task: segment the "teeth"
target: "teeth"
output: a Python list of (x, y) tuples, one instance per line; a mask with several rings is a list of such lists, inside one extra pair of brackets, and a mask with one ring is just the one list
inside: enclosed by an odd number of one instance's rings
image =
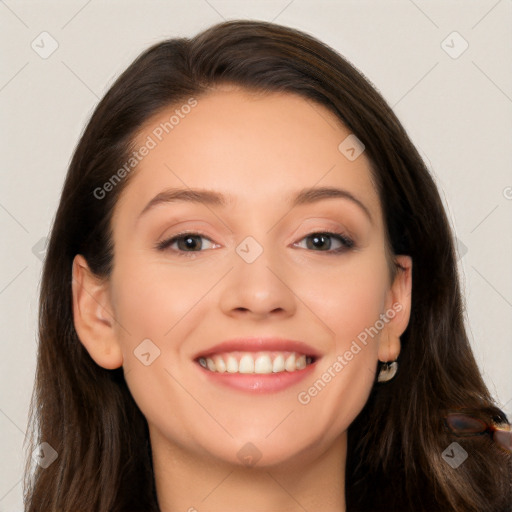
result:
[(271, 358), (267, 355), (260, 355), (255, 361), (255, 373), (260, 374), (268, 374), (272, 373), (273, 369), (273, 366)]
[(237, 373), (238, 371), (238, 363), (236, 359), (232, 356), (228, 356), (226, 366), (228, 374), (229, 373)]
[(295, 356), (296, 355), (292, 354), (286, 359), (285, 364), (285, 369), (290, 372), (295, 370), (296, 369), (295, 362)]
[(199, 364), (210, 371), (221, 373), (264, 374), (280, 373), (285, 371), (290, 372), (304, 369), (308, 364), (312, 364), (313, 360), (312, 357), (301, 354), (287, 352), (279, 353), (274, 352), (246, 353), (235, 352), (235, 353), (217, 355), (210, 357), (202, 357), (198, 359)]
[(211, 371), (216, 371), (216, 367), (215, 364), (211, 358), (206, 358), (207, 368)]
[(284, 358), (282, 355), (278, 355), (274, 360), (273, 365), (273, 371), (274, 373), (283, 372), (285, 369), (285, 365)]
[(219, 373), (223, 373), (226, 372), (226, 365), (223, 359), (217, 356), (217, 357), (214, 358), (215, 368)]
[(307, 364), (305, 355), (302, 355), (296, 359), (296, 368), (297, 370), (305, 368)]
[(239, 373), (254, 373), (254, 365), (255, 367), (254, 359), (249, 355), (245, 355), (240, 359), (239, 366), (239, 370), (238, 368)]

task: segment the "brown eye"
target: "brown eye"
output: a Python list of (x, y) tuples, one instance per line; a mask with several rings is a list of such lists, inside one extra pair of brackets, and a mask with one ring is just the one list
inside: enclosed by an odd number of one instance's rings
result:
[[(202, 245), (201, 240), (201, 235), (186, 235), (184, 236), (178, 237), (174, 240), (177, 241), (177, 246), (179, 250), (200, 250)], [(181, 245), (180, 242), (184, 242)]]
[[(187, 253), (204, 252), (205, 247), (203, 247), (203, 240), (207, 240), (212, 246), (215, 245), (210, 239), (200, 233), (194, 233), (182, 233), (162, 241), (157, 244), (156, 249), (162, 251), (168, 250), (175, 252), (179, 255), (186, 255)], [(176, 248), (171, 247), (176, 245)]]
[[(306, 241), (306, 248), (312, 250), (318, 250), (321, 252), (338, 253), (354, 246), (354, 242), (344, 234), (332, 232), (314, 232), (301, 239)], [(334, 239), (338, 243), (338, 247), (333, 249), (331, 248), (333, 244), (332, 239)]]

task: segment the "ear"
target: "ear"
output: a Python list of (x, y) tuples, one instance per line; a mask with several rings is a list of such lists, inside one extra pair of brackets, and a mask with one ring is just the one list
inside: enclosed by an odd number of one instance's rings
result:
[(386, 315), (389, 320), (386, 324), (379, 341), (378, 357), (380, 361), (387, 362), (396, 360), (400, 352), (400, 337), (406, 329), (409, 322), (411, 309), (412, 277), (412, 257), (404, 255), (399, 255), (394, 257), (399, 266), (396, 275), (388, 293), (386, 303)]
[(91, 272), (85, 259), (82, 255), (76, 255), (73, 261), (72, 272), (72, 283), (73, 313), (75, 329), (81, 342), (95, 362), (100, 366), (106, 369), (115, 369), (122, 366), (123, 360), (121, 348), (116, 336), (116, 331), (114, 327), (115, 320), (111, 312), (112, 308), (110, 303), (109, 284), (108, 280), (101, 279)]

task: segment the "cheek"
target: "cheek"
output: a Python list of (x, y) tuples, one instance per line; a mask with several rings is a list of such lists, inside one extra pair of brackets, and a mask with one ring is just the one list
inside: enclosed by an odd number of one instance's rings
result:
[(353, 268), (351, 272), (339, 276), (340, 284), (333, 287), (332, 279), (324, 285), (330, 284), (328, 291), (310, 296), (312, 307), (319, 315), (326, 327), (332, 331), (332, 345), (325, 357), (321, 360), (315, 378), (306, 383), (297, 397), (305, 416), (314, 417), (319, 424), (328, 425), (325, 435), (327, 439), (335, 436), (339, 433), (346, 430), (365, 405), (374, 383), (381, 323), (380, 316), (384, 311), (385, 305), (386, 279), (385, 266), (374, 265), (373, 270), (369, 267), (358, 269)]
[[(203, 417), (204, 412), (186, 390), (191, 389), (190, 383), (186, 383), (188, 365), (193, 365), (181, 352), (185, 341), (200, 322), (198, 315), (208, 302), (200, 300), (214, 283), (211, 271), (208, 275), (180, 270), (171, 271), (163, 266), (132, 258), (118, 261), (112, 280), (114, 310), (118, 324), (117, 334), (123, 350), (123, 370), (127, 385), (140, 410), (151, 424), (165, 428), (169, 438), (185, 440), (195, 431), (198, 417)], [(179, 421), (169, 420), (179, 417)]]
[[(119, 263), (113, 280), (114, 284), (114, 290), (113, 301), (115, 314), (131, 334), (130, 338), (134, 341), (145, 338), (158, 339), (168, 338), (175, 325), (182, 319), (186, 322), (187, 316), (193, 311), (194, 307), (211, 286), (211, 276), (205, 275), (198, 270), (194, 272), (181, 269), (172, 271), (161, 265), (151, 265), (146, 262), (133, 260)], [(126, 334), (121, 329), (120, 336)]]
[(304, 293), (308, 295), (307, 306), (321, 319), (333, 342), (337, 353), (347, 350), (353, 340), (359, 336), (364, 338), (364, 333), (378, 322), (380, 316), (384, 311), (388, 289), (386, 261), (381, 258), (361, 258), (328, 274), (311, 276), (305, 284)]

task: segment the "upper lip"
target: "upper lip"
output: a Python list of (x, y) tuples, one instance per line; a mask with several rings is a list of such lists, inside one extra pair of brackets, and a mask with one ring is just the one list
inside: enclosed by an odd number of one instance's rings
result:
[(193, 357), (194, 359), (211, 356), (218, 353), (238, 351), (245, 352), (271, 351), (296, 352), (317, 358), (321, 355), (318, 351), (306, 343), (301, 341), (274, 337), (247, 337), (245, 338), (235, 338), (224, 341), (209, 348), (200, 351)]

